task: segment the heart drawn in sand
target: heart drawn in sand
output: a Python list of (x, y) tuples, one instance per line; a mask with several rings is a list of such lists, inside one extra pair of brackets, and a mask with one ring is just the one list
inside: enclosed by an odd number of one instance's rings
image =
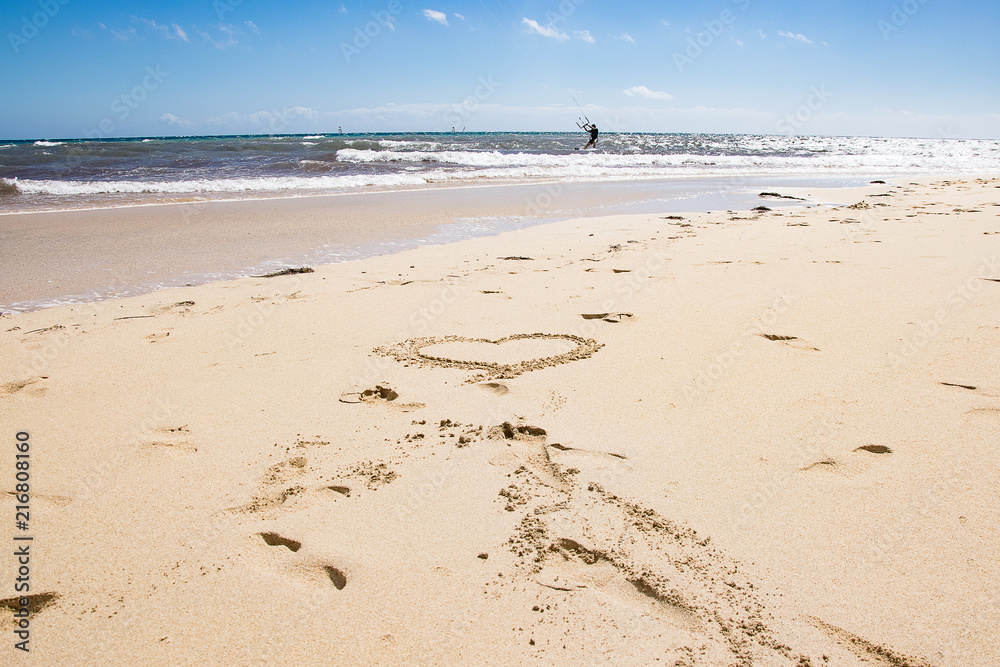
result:
[(573, 352), (582, 347), (581, 342), (559, 337), (507, 337), (495, 340), (483, 339), (460, 339), (433, 343), (419, 347), (417, 355), (429, 361), (468, 364), (482, 364), (507, 366), (524, 363), (548, 361)]
[(531, 334), (517, 334), (497, 339), (473, 338), (458, 336), (430, 337), (411, 339), (389, 347), (376, 349), (378, 353), (395, 357), (399, 362), (486, 371), (472, 379), (479, 382), (484, 379), (511, 378), (526, 372), (587, 358), (593, 355), (602, 345), (593, 340), (570, 334), (556, 334), (535, 333)]

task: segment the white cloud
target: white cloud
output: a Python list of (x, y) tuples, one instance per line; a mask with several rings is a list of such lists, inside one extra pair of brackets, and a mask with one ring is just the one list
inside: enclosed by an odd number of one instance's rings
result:
[(569, 36), (555, 28), (550, 24), (544, 27), (540, 25), (535, 21), (527, 18), (523, 18), (523, 23), (527, 25), (531, 31), (543, 36), (561, 41), (565, 41), (569, 39)]
[(457, 18), (462, 21), (467, 21), (467, 20), (465, 16), (459, 13), (454, 13), (453, 15)]
[(813, 41), (801, 34), (792, 33), (788, 31), (781, 30), (777, 33), (781, 36), (790, 39), (802, 42), (806, 44), (813, 44)]
[[(160, 24), (153, 20), (135, 16), (132, 16), (132, 22), (144, 24), (147, 28), (155, 31), (166, 39), (180, 39), (186, 42), (190, 41), (185, 31), (176, 23), (170, 25)], [(130, 36), (134, 36), (135, 32), (134, 28), (130, 28)], [(118, 36), (117, 32), (113, 31)]]
[(423, 15), (429, 20), (437, 22), (445, 26), (450, 26), (447, 20), (447, 16), (445, 13), (429, 9), (423, 9)]
[(133, 16), (132, 19), (133, 22), (139, 22), (158, 32), (166, 38), (171, 38), (171, 34), (169, 26), (158, 24), (155, 20), (151, 20), (139, 17)]
[(122, 41), (127, 41), (136, 37), (137, 33), (136, 29), (133, 26), (123, 30), (119, 30), (114, 28), (106, 28), (105, 24), (100, 24), (103, 29), (108, 29), (114, 37)]
[(217, 49), (225, 49), (231, 47), (238, 46), (239, 42), (234, 35), (236, 31), (233, 26), (220, 23), (216, 28), (225, 35), (217, 40), (208, 33), (200, 30), (198, 32), (202, 37), (213, 44)]
[(165, 113), (157, 119), (165, 122), (172, 126), (185, 127), (190, 127), (195, 123), (183, 120), (171, 113)]
[(250, 115), (248, 119), (254, 122), (267, 125), (274, 129), (284, 129), (293, 122), (299, 120), (317, 120), (319, 116), (318, 112), (310, 108), (301, 106), (297, 106), (276, 112), (260, 111)]
[(629, 33), (625, 32), (620, 35), (619, 39), (636, 45), (636, 41)]
[(654, 91), (645, 86), (633, 86), (633, 87), (623, 90), (623, 94), (632, 97), (640, 97), (650, 99), (669, 100), (674, 99), (673, 96), (668, 93), (659, 91)]
[(574, 31), (574, 36), (575, 36), (583, 41), (590, 43), (595, 43), (595, 39), (587, 29), (583, 31)]
[(251, 21), (248, 20), (243, 23), (248, 26), (253, 33), (259, 35), (261, 32), (259, 28)]
[(319, 116), (318, 112), (312, 108), (300, 106), (289, 108), (285, 113), (306, 118), (310, 120), (317, 120)]
[(344, 14), (346, 14), (348, 11), (345, 4), (341, 4), (340, 8), (339, 9), (339, 13)]
[(661, 20), (661, 22), (665, 27), (669, 27), (671, 25), (669, 21), (665, 20)]

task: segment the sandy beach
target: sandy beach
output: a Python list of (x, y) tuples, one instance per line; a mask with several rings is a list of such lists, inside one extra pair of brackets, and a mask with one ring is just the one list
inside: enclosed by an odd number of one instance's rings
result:
[[(4, 614), (6, 664), (45, 665), (762, 665), (1000, 665), (1000, 457), (1000, 179), (962, 177), (824, 191), (775, 188), (804, 202), (758, 197), (763, 211), (664, 212), (568, 219), (491, 236), (318, 267), (311, 273), (225, 281), (0, 317), (0, 417), (6, 441), (2, 534), (8, 546), (30, 533), (30, 654), (14, 650), (12, 613)], [(30, 530), (16, 529), (15, 446), (30, 443)], [(17, 578), (16, 560), (6, 557), (0, 568), (6, 583)], [(11, 582), (4, 584), (5, 607), (20, 607)], [(431, 224), (436, 213), (419, 209), (413, 225)]]

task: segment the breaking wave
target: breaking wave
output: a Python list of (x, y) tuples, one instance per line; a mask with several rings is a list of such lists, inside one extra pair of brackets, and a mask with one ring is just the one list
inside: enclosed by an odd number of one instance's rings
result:
[(17, 180), (0, 179), (0, 196), (12, 196), (22, 194), (18, 186)]

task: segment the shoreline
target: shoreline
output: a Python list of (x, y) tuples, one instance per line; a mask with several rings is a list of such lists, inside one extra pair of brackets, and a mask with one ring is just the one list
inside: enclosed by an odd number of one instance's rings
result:
[(901, 183), (840, 192), (845, 204), (736, 212), (641, 213), (579, 218), (317, 268), (312, 274), (240, 279), (0, 317), (0, 420), (31, 436), (32, 532), (39, 547), (31, 590), (44, 599), (32, 613), (32, 659), (39, 665), (180, 664), (210, 657), (213, 664), (584, 664), (598, 658), (612, 664), (903, 664), (942, 667), (990, 667), (1000, 661), (1000, 510), (992, 500), (1000, 475), (995, 445), (999, 411), (1000, 178)]
[(29, 210), (0, 211), (0, 217), (8, 216), (56, 214), (167, 206), (203, 206), (213, 204), (251, 203), (255, 202), (276, 201), (406, 192), (432, 192), (456, 190), (520, 187), (546, 187), (554, 185), (578, 185), (593, 184), (599, 186), (608, 186), (644, 183), (648, 184), (663, 183), (679, 184), (693, 182), (786, 181), (805, 180), (830, 181), (857, 181), (878, 177), (900, 181), (913, 178), (923, 181), (953, 178), (965, 178), (990, 177), (996, 175), (991, 173), (968, 173), (915, 171), (911, 174), (896, 174), (886, 177), (884, 171), (873, 169), (869, 172), (834, 174), (815, 176), (800, 173), (780, 174), (728, 175), (724, 174), (702, 175), (682, 175), (666, 178), (659, 176), (634, 176), (618, 178), (567, 180), (560, 178), (544, 179), (527, 179), (488, 183), (474, 182), (445, 182), (416, 186), (387, 186), (380, 188), (374, 187), (333, 192), (315, 192), (303, 191), (288, 195), (260, 196), (212, 199), (208, 198), (172, 201), (153, 201), (142, 203), (129, 203), (118, 205), (98, 205), (90, 207)]
[(842, 178), (762, 177), (758, 179), (702, 178), (625, 182), (516, 184), (416, 189), (286, 198), (158, 204), (0, 216), (7, 239), (12, 277), (0, 295), (0, 307), (10, 312), (26, 312), (55, 305), (146, 293), (159, 289), (224, 280), (296, 266), (335, 263), (431, 243), (500, 233), (506, 230), (568, 218), (631, 210), (682, 212), (688, 208), (751, 208), (753, 188), (773, 183), (804, 184), (858, 183), (867, 177)]
[[(365, 195), (375, 195), (402, 192), (433, 192), (455, 190), (525, 187), (550, 187), (554, 185), (571, 185), (592, 184), (609, 186), (642, 183), (660, 183), (715, 182), (782, 179), (795, 180), (807, 180), (812, 177), (799, 174), (772, 176), (765, 175), (756, 176), (735, 176), (719, 175), (679, 176), (671, 178), (649, 177), (610, 178), (592, 181), (584, 179), (578, 181), (559, 179), (515, 180), (508, 182), (480, 183), (466, 183), (454, 182), (431, 184), (423, 186), (401, 186), (337, 192), (302, 193), (257, 197), (243, 197), (220, 199), (196, 199), (189, 201), (163, 201), (82, 208), (73, 208), (9, 211), (0, 212), (0, 217), (10, 215), (56, 214), (165, 206), (205, 206), (215, 204), (249, 203), (258, 202)], [(818, 180), (831, 181), (843, 181), (865, 179), (865, 175), (824, 176)], [(920, 175), (924, 178), (935, 178), (935, 176)]]

